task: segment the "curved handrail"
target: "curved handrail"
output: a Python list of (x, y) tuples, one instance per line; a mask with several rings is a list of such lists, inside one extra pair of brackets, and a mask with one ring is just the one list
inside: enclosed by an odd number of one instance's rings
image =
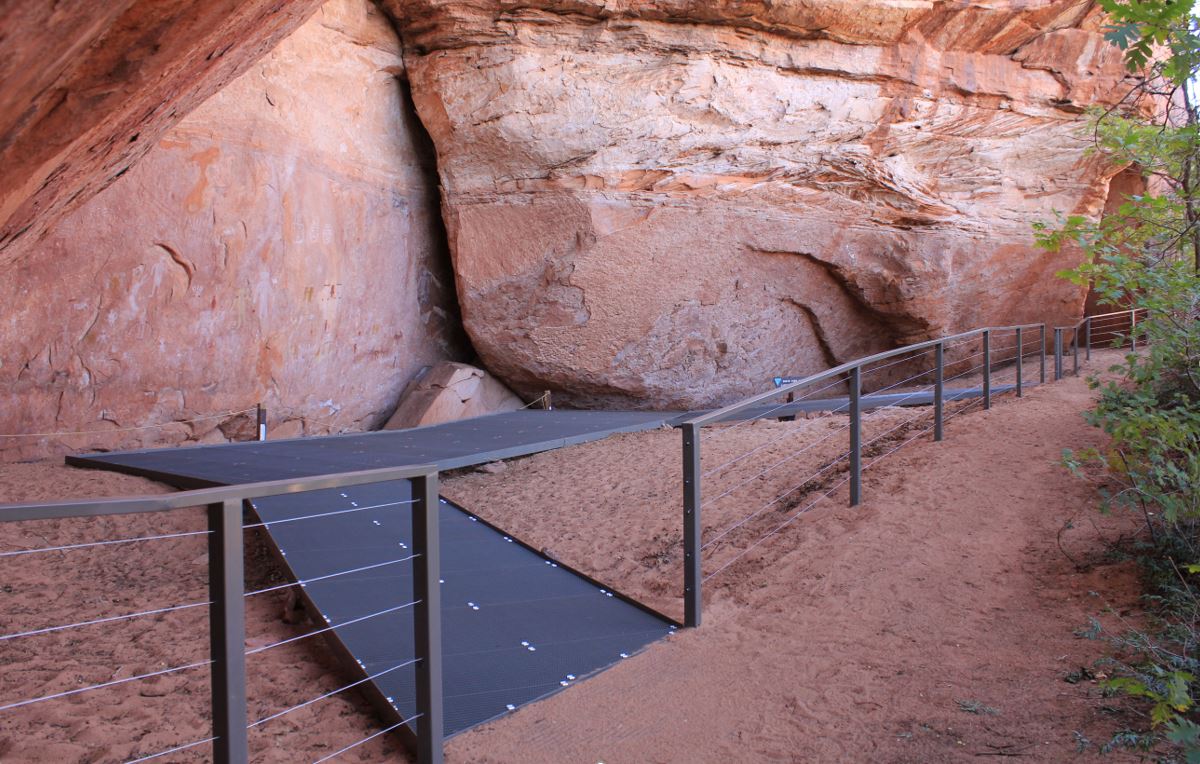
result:
[(1089, 321), (1097, 319), (1123, 315), (1128, 314), (1135, 315), (1139, 312), (1147, 312), (1149, 309), (1133, 307), (1128, 309), (1106, 313), (1085, 316), (1073, 325), (1063, 326), (1056, 326), (1053, 328), (1065, 330), (1077, 329), (1084, 325)]
[(1070, 351), (1073, 357), (1073, 373), (1078, 376), (1079, 368), (1080, 329), (1083, 329), (1085, 336), (1084, 343), (1086, 359), (1090, 361), (1092, 346), (1092, 328), (1094, 320), (1128, 315), (1130, 323), (1129, 339), (1132, 350), (1136, 351), (1137, 347), (1136, 325), (1139, 313), (1148, 313), (1148, 309), (1135, 307), (1128, 309), (1101, 314), (1085, 316), (1073, 325), (1054, 327), (1054, 345), (1055, 379), (1060, 380), (1064, 375), (1063, 357), (1066, 354), (1063, 345), (1064, 332), (1071, 331)]

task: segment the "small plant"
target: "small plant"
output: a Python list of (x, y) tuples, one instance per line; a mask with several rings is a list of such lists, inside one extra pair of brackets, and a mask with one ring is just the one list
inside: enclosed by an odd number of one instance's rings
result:
[(973, 700), (958, 700), (957, 705), (959, 710), (968, 713), (978, 715), (997, 715), (1001, 712), (997, 709), (986, 705), (979, 701)]
[[(1105, 639), (1115, 648), (1101, 687), (1103, 694), (1133, 697), (1148, 704), (1149, 730), (1121, 730), (1100, 748), (1105, 753), (1122, 749), (1147, 751), (1161, 744), (1175, 744), (1189, 763), (1200, 764), (1200, 727), (1197, 723), (1196, 677), (1200, 677), (1200, 587), (1194, 573), (1200, 570), (1200, 107), (1196, 81), (1200, 70), (1200, 31), (1191, 0), (1098, 0), (1111, 22), (1105, 37), (1122, 49), (1135, 82), (1125, 99), (1108, 111), (1092, 113), (1094, 152), (1109, 159), (1115, 169), (1140, 168), (1147, 192), (1126, 198), (1116, 211), (1098, 221), (1079, 216), (1062, 217), (1053, 225), (1035, 225), (1036, 239), (1051, 251), (1070, 245), (1082, 252), (1084, 265), (1062, 275), (1095, 291), (1105, 303), (1145, 310), (1134, 331), (1142, 352), (1125, 354), (1117, 381), (1090, 380), (1100, 399), (1087, 420), (1111, 436), (1108, 448), (1064, 451), (1063, 464), (1079, 476), (1103, 469), (1107, 485), (1101, 489), (1102, 511), (1133, 511), (1144, 529), (1130, 549), (1143, 570), (1150, 624), (1113, 635), (1094, 620), (1078, 636)], [(1085, 679), (1085, 674), (1072, 672), (1066, 681)]]
[(1111, 739), (1100, 748), (1101, 753), (1108, 754), (1121, 750), (1148, 751), (1152, 749), (1157, 741), (1156, 736), (1131, 730), (1122, 730), (1113, 735)]
[(1072, 734), (1076, 744), (1076, 751), (1079, 753), (1083, 753), (1091, 747), (1092, 743), (1083, 733), (1075, 729)]

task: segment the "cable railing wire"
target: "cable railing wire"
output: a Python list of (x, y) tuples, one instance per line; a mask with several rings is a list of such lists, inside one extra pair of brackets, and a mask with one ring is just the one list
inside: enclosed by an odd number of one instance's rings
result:
[[(209, 606), (212, 601), (202, 601), (170, 606), (65, 624), (0, 635), (0, 642), (100, 624), (117, 622), (146, 616), (157, 615)], [(421, 555), (413, 554), (404, 557), (304, 579), (293, 582), (271, 586), (244, 593), (246, 598), (262, 594), (286, 589), (380, 568), (410, 561)]]
[[(96, 547), (113, 546), (145, 541), (167, 540), (210, 535), (211, 531), (199, 530), (116, 539), (6, 551), (0, 552), (0, 559), (50, 552), (79, 550)], [(324, 512), (297, 517), (246, 524), (242, 529), (247, 530), (261, 528), (268, 528), (274, 525), (364, 511), (388, 507), (414, 504), (413, 499)]]
[(51, 700), (67, 697), (90, 691), (169, 674), (210, 665), (214, 662), (210, 658), (203, 661), (109, 681), (70, 690), (1, 705), (0, 712)]
[(716, 543), (765, 511), (778, 502), (802, 488), (849, 457), (849, 452), (847, 451), (825, 465), (821, 469), (807, 477), (801, 482), (795, 485), (765, 504), (730, 527), (726, 529), (706, 543), (701, 545), (701, 551)]
[[(730, 495), (746, 485), (761, 477), (779, 466), (799, 456), (835, 436), (849, 429), (851, 425), (847, 424), (828, 433), (824, 436), (801, 449), (780, 460), (716, 496), (703, 501), (701, 505), (702, 509)], [(776, 443), (780, 439), (774, 439), (770, 444)], [(791, 435), (796, 433), (788, 433)]]
[(418, 558), (419, 554), (414, 554), (405, 557), (358, 567), (333, 573), (298, 580), (294, 582), (276, 585), (244, 593), (246, 598), (262, 594), (310, 584), (342, 576), (349, 575), (398, 564)]
[[(819, 477), (836, 465), (846, 460), (849, 456), (848, 449), (830, 461), (819, 470), (774, 499), (725, 529), (700, 547), (703, 550), (715, 544), (762, 513), (776, 503)], [(928, 415), (925, 410), (917, 415), (909, 418), (863, 444), (864, 448)], [(726, 492), (703, 503), (701, 507), (727, 496), (735, 490), (756, 479), (780, 463), (775, 464)], [(815, 443), (807, 446), (794, 456), (847, 429), (851, 425), (847, 425), (834, 431)], [(985, 365), (980, 365), (943, 381), (951, 381), (975, 372)], [(877, 412), (864, 418), (864, 422), (881, 415), (895, 406), (880, 407)], [(911, 393), (908, 397), (928, 392), (927, 388)], [(786, 461), (792, 457), (782, 460)]]
[[(733, 465), (751, 455), (780, 441), (800, 433), (793, 431), (789, 431), (768, 442), (755, 447), (737, 457), (703, 473), (702, 477), (707, 478)], [(809, 394), (798, 400), (781, 404), (758, 416), (743, 420), (733, 427), (720, 431), (723, 435), (740, 426), (754, 420), (770, 418), (770, 414), (775, 412), (782, 408), (809, 399), (811, 395), (837, 385), (844, 384), (846, 380), (840, 378), (836, 381)], [(882, 388), (872, 391), (867, 395), (878, 395), (905, 383), (933, 372), (935, 370), (928, 370)], [(916, 356), (903, 359), (887, 366), (910, 361), (937, 349), (932, 348)], [(847, 402), (829, 410), (828, 413), (837, 413), (849, 407), (849, 400)], [(952, 346), (957, 346), (972, 340), (961, 340)], [(870, 371), (878, 371), (885, 367), (876, 368)]]
[(0, 558), (5, 558), (46, 552), (79, 550), (86, 548), (125, 544), (143, 541), (163, 540), (199, 536), (207, 536), (211, 532), (207, 530), (136, 537), (64, 545), (0, 552)]
[(318, 513), (295, 517), (283, 518), (276, 520), (265, 521), (244, 525), (242, 530), (248, 530), (260, 528), (269, 528), (276, 525), (353, 513), (395, 506), (409, 505), (414, 504), (416, 500), (406, 500), (402, 501), (389, 502), (360, 507), (354, 507)]
[[(837, 379), (822, 387), (812, 391), (799, 398), (776, 405), (764, 412), (755, 416), (746, 417), (735, 424), (724, 428), (719, 431), (719, 435), (724, 436), (739, 428), (759, 419), (770, 418), (770, 415), (792, 405), (809, 399), (814, 395), (836, 386), (846, 384), (847, 380), (840, 375)], [(782, 392), (778, 395), (788, 395), (788, 392)]]
[[(702, 580), (706, 582), (727, 569), (747, 554), (770, 538), (849, 481), (849, 475), (822, 493), (815, 499), (775, 528), (744, 549), (716, 570), (704, 576)], [(811, 481), (821, 473), (817, 474), (777, 497), (765, 506), (701, 547), (703, 549), (711, 545), (747, 522), (762, 511)], [(874, 465), (883, 458), (891, 454), (930, 431), (935, 425), (930, 425), (873, 460), (867, 466)], [(948, 419), (977, 404), (983, 398), (978, 398), (967, 405), (952, 413)], [(827, 465), (822, 471), (847, 458), (848, 452)], [(923, 411), (921, 416), (913, 417), (904, 424), (908, 424), (926, 415)], [(966, 372), (950, 379), (952, 379), (972, 372)], [(878, 437), (869, 442), (875, 442)]]
[(0, 635), (0, 642), (20, 638), (52, 633), (60, 631), (106, 623), (112, 623), (152, 615), (156, 615), (208, 606), (212, 604), (209, 600), (202, 602), (196, 602), (101, 618), (8, 634)]
[(325, 627), (300, 635), (281, 640), (246, 651), (245, 656), (252, 656), (283, 645), (295, 642), (321, 634), (334, 631), (338, 629), (415, 606), (422, 600), (416, 600), (411, 602), (389, 608), (343, 622)]
[(247, 729), (252, 729), (266, 723), (282, 717), (293, 712), (339, 694), (367, 682), (372, 681), (406, 667), (414, 665), (420, 661), (415, 658), (392, 667), (369, 675), (363, 678), (321, 695), (278, 712), (259, 719), (247, 725)]
[(125, 764), (137, 764), (140, 762), (148, 761), (192, 748), (215, 741), (217, 739), (214, 735), (210, 737), (195, 741), (145, 756), (127, 761)]
[[(191, 531), (79, 543), (0, 552), (0, 559), (47, 552), (80, 550), (95, 547), (119, 545), (144, 541), (166, 540), (211, 535), (211, 530)], [(331, 511), (290, 518), (286, 518), (243, 525), (244, 530), (267, 528), (280, 524), (389, 507), (414, 504), (413, 499)]]
[(703, 577), (703, 581), (707, 581), (723, 572), (751, 551), (760, 545), (823, 500), (828, 497), (839, 488), (849, 482), (849, 477), (847, 476), (821, 494), (815, 499), (775, 528), (744, 549), (716, 570)]
[(372, 740), (420, 718), (424, 714), (415, 714), (409, 718), (374, 733), (354, 743), (317, 760), (312, 764), (322, 764)]
[[(805, 447), (793, 453), (722, 493), (703, 502), (701, 508), (727, 496), (758, 478), (834, 436), (849, 429), (850, 425), (846, 424)], [(775, 444), (787, 438), (802, 434), (801, 431), (792, 430), (765, 443), (751, 449), (735, 460), (730, 461), (713, 471), (717, 472), (729, 465), (765, 448)], [(935, 369), (921, 372), (874, 392), (869, 395), (878, 395), (888, 390), (936, 371)], [(929, 391), (925, 388), (902, 397), (897, 403), (910, 399), (915, 396)], [(848, 401), (829, 411), (829, 413), (836, 413), (849, 407), (849, 401)], [(890, 404), (880, 408), (881, 412), (897, 404)]]

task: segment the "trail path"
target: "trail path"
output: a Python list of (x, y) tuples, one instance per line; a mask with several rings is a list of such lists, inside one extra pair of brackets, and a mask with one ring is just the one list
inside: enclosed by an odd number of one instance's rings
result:
[[(1095, 744), (1080, 755), (1075, 733), (1100, 743), (1125, 721), (1092, 683), (1067, 684), (1062, 677), (1099, 657), (1102, 646), (1072, 634), (1108, 604), (1120, 612), (1135, 607), (1138, 586), (1131, 566), (1104, 561), (1104, 542), (1132, 529), (1130, 518), (1100, 518), (1092, 487), (1071, 477), (1058, 464), (1062, 447), (1100, 444), (1103, 437), (1080, 418), (1093, 399), (1083, 379), (1069, 379), (950, 419), (944, 444), (920, 438), (866, 472), (862, 507), (846, 508), (844, 488), (708, 582), (703, 628), (679, 634), (566, 691), (450, 741), (447, 761), (568, 764), (678, 762), (966, 762), (1020, 754), (1023, 761), (1096, 761)], [(677, 614), (679, 570), (678, 432), (666, 430), (616, 437), (445, 479), (444, 492), (513, 533), (629, 594)], [(0, 569), (1, 632), (16, 631), (204, 597), (204, 540), (184, 539), (9, 558)], [(0, 718), (0, 761), (119, 762), (208, 735), (206, 675), (199, 673), (129, 684), (23, 708)], [(207, 647), (204, 613), (191, 611), (9, 642), (0, 647), (0, 700), (10, 701), (195, 660)], [(250, 740), (255, 762), (311, 762), (380, 729), (362, 697), (346, 691), (258, 728)], [(318, 639), (290, 642), (250, 666), (251, 716), (270, 714), (347, 683)], [(146, 480), (46, 463), (0, 465), (0, 501), (164, 490)], [(17, 524), (3, 529), (3, 550), (202, 528), (199, 513)], [(826, 417), (789, 423), (764, 422), (714, 434), (706, 443), (706, 468), (758, 444), (776, 443), (739, 466), (749, 477), (800, 444), (837, 432), (842, 420)], [(717, 531), (844, 449), (843, 433), (706, 509), (706, 526)], [(250, 647), (302, 634), (315, 627), (282, 621), (285, 597), (252, 599), (247, 615)], [(787, 516), (771, 510), (708, 551), (710, 572)], [(341, 756), (345, 762), (405, 762), (393, 738), (384, 735)], [(273, 583), (278, 575), (261, 545), (250, 546), (247, 568), (252, 588)], [(903, 423), (915, 412), (882, 411), (867, 427), (869, 437)], [(200, 746), (169, 760), (207, 761), (208, 749)], [(1083, 573), (1058, 549), (1056, 534), (1073, 517), (1061, 540)], [(746, 476), (737, 471), (720, 479), (736, 485)]]
[[(1103, 743), (1119, 725), (1093, 683), (1067, 684), (1063, 676), (1101, 655), (1101, 645), (1072, 634), (1108, 604), (1127, 609), (1137, 601), (1136, 575), (1129, 565), (1103, 562), (1104, 541), (1132, 528), (1128, 518), (1100, 518), (1092, 487), (1066, 473), (1059, 463), (1062, 448), (1101, 444), (1103, 436), (1080, 417), (1094, 398), (1083, 379), (1069, 379), (951, 420), (944, 444), (921, 438), (867, 471), (862, 507), (846, 509), (842, 491), (709, 582), (704, 624), (559, 695), (450, 742), (448, 762), (893, 762), (980, 761), (980, 757), (1021, 755), (1024, 761), (1085, 761), (1097, 758), (1095, 746), (1079, 754), (1079, 736)], [(475, 486), (446, 486), (460, 500), (487, 484), (494, 491), (525, 484), (520, 470), (570, 466), (571, 450), (533, 458)], [(644, 441), (598, 443), (585, 459), (645, 460)], [(568, 561), (585, 550), (545, 528), (545, 540)], [(1086, 566), (1082, 573), (1059, 550), (1055, 537), (1066, 521), (1079, 517), (1063, 535), (1064, 548)], [(636, 589), (641, 585), (632, 577), (613, 584)]]

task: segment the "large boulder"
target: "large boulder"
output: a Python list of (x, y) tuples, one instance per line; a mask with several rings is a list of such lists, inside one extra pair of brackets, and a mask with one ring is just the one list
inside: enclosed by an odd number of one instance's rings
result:
[(273, 436), (379, 426), (395, 406), (401, 390), (420, 368), (463, 353), (427, 140), (414, 118), (405, 89), (399, 41), (388, 20), (366, 0), (333, 0), (272, 52), (166, 133), (125, 176), (58, 223), (44, 241), (7, 269), (0, 283), (0, 433), (101, 431), (54, 438), (0, 439), (11, 458), (80, 449), (236, 439), (252, 436), (252, 414), (213, 416), (266, 402)]
[(1118, 98), (1125, 75), (1120, 52), (1102, 39), (1102, 20), (1087, 0), (1026, 0), (980, 4), (886, 0), (702, 2), (698, 0), (383, 0), (404, 34), (415, 103), (437, 149), (446, 221), (466, 329), (486, 366), (527, 397), (547, 387), (565, 404), (654, 407), (712, 405), (758, 389), (773, 375), (803, 373), (900, 343), (987, 324), (1065, 320), (1081, 311), (1084, 293), (1053, 275), (1078, 255), (1046, 256), (1033, 246), (1030, 224), (1055, 212), (1096, 214), (1104, 204), (1110, 168), (1085, 153), (1083, 108)]
[(482, 369), (455, 362), (444, 362), (434, 366), (412, 382), (405, 391), (395, 412), (383, 429), (401, 429), (425, 426), (525, 408), (523, 402), (501, 383)]

